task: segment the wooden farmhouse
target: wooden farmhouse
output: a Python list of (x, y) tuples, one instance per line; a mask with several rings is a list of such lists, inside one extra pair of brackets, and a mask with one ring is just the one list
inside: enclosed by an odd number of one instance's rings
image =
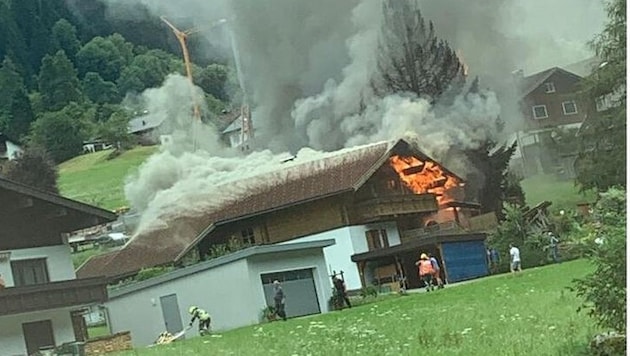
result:
[[(483, 230), (497, 221), (494, 214), (480, 215), (480, 206), (474, 202), (465, 201), (464, 180), (403, 140), (367, 145), (332, 153), (323, 159), (299, 163), (300, 156), (287, 169), (254, 178), (264, 182), (273, 182), (250, 190), (243, 196), (225, 202), (201, 214), (173, 216), (162, 227), (138, 234), (120, 250), (92, 258), (76, 271), (80, 277), (106, 276), (112, 282), (132, 276), (142, 269), (157, 266), (187, 266), (206, 260), (211, 247), (236, 238), (245, 244), (264, 245), (332, 240), (336, 243), (323, 249), (328, 275), (342, 270), (348, 289), (354, 290), (374, 284), (395, 290), (401, 276), (406, 278), (410, 288), (419, 287), (420, 283), (414, 263), (422, 252), (431, 252), (441, 260), (445, 279), (451, 282), (487, 275)], [(270, 269), (278, 279), (289, 278), (292, 272)]]

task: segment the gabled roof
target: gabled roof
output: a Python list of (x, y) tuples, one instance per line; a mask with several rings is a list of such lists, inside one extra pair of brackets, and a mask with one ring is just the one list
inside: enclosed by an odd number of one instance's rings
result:
[(520, 94), (521, 98), (524, 97), (540, 86), (554, 74), (557, 73), (562, 73), (579, 79), (583, 78), (560, 67), (554, 67), (544, 71), (522, 78), (520, 85)]
[(162, 125), (165, 120), (165, 117), (161, 115), (156, 115), (148, 114), (141, 116), (137, 117), (130, 120), (128, 125), (129, 133), (136, 133), (148, 130), (154, 129)]
[(98, 217), (106, 221), (113, 221), (117, 219), (117, 215), (113, 212), (94, 206), (74, 200), (52, 193), (48, 192), (26, 185), (0, 177), (0, 189), (12, 191), (38, 199), (46, 201), (51, 203)]
[[(179, 260), (205, 236), (218, 226), (293, 206), (357, 190), (384, 164), (394, 151), (411, 152), (422, 158), (434, 161), (427, 156), (415, 150), (404, 140), (384, 142), (343, 150), (324, 159), (296, 165), (286, 169), (250, 178), (262, 181), (275, 181), (275, 184), (266, 185), (252, 190), (241, 198), (225, 202), (218, 207), (195, 216), (178, 216), (170, 219), (166, 226), (134, 236), (129, 243), (104, 265), (101, 273), (111, 277), (123, 275), (148, 267), (172, 263)], [(84, 275), (83, 269), (92, 269), (87, 262), (77, 273)], [(447, 173), (454, 174), (444, 169)]]

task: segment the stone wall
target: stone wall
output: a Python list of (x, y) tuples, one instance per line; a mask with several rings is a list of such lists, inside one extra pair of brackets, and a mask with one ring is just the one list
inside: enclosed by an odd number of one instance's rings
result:
[(111, 352), (116, 351), (128, 350), (132, 349), (131, 335), (129, 331), (122, 332), (112, 335), (104, 336), (88, 340), (85, 344), (85, 353), (87, 356), (94, 355), (100, 355)]

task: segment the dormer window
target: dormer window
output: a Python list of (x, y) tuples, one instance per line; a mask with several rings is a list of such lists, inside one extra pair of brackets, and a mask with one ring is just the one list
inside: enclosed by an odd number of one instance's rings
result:
[(545, 92), (548, 93), (554, 93), (556, 90), (553, 82), (546, 82), (548, 83), (544, 83), (545, 87)]

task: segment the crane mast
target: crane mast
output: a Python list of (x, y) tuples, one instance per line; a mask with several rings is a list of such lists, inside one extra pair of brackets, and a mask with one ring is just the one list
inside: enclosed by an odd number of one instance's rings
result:
[(162, 15), (161, 20), (170, 27), (179, 42), (182, 49), (186, 74), (190, 84), (190, 88), (193, 107), (193, 126), (192, 130), (193, 138), (193, 149), (196, 149), (197, 144), (196, 135), (196, 131), (194, 125), (201, 123), (201, 115), (200, 108), (195, 96), (191, 64), (189, 52), (187, 45), (187, 39), (190, 34), (197, 32), (197, 30), (191, 29), (186, 31), (182, 31), (178, 29), (163, 16)]

